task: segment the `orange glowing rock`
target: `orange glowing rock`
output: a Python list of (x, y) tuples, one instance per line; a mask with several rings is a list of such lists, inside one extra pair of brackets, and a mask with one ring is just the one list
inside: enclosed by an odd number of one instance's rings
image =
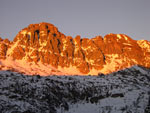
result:
[(4, 39), (0, 38), (0, 63), (1, 67), (6, 67), (0, 70), (8, 69), (7, 68), (28, 74), (36, 74), (49, 75), (53, 74), (68, 75), (86, 75), (91, 74), (98, 75), (98, 73), (110, 73), (122, 69), (135, 65), (139, 65), (150, 68), (150, 42), (145, 40), (136, 41), (132, 39), (128, 36), (123, 34), (107, 34), (104, 38), (100, 36), (97, 36), (91, 39), (85, 38), (81, 38), (78, 34), (74, 39), (70, 36), (65, 36), (63, 33), (59, 32), (58, 28), (51, 24), (42, 22), (44, 23), (32, 24), (20, 31), (11, 43), (8, 39), (2, 40)]

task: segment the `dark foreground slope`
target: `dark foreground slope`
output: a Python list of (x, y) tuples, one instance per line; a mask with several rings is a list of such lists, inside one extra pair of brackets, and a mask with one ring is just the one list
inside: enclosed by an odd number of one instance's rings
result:
[(0, 71), (0, 109), (1, 113), (84, 113), (82, 112), (91, 113), (149, 113), (150, 111), (150, 70), (138, 66), (134, 66), (133, 68), (127, 69), (105, 76), (104, 75), (100, 76), (50, 76), (46, 77), (36, 76), (26, 76), (19, 74), (7, 71)]

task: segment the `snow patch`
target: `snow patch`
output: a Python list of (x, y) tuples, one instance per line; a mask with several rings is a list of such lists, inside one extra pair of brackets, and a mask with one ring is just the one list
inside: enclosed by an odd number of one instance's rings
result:
[(118, 39), (125, 39), (127, 42), (128, 38), (127, 36), (123, 34), (121, 35), (122, 34), (117, 34)]
[(26, 33), (30, 36), (31, 36), (31, 32)]
[(44, 64), (41, 62), (36, 63), (32, 62), (28, 62), (26, 61), (26, 57), (22, 60), (14, 60), (10, 57), (9, 57), (5, 60), (0, 60), (1, 63), (0, 64), (1, 66), (5, 66), (1, 69), (4, 70), (9, 70), (14, 69), (15, 71), (23, 73), (29, 75), (34, 75), (38, 74), (43, 76), (52, 75), (82, 75), (82, 73), (74, 66), (67, 67), (61, 68), (63, 67), (54, 68), (53, 66), (46, 64)]
[(94, 64), (95, 61), (91, 59), (87, 59), (86, 57), (85, 61), (86, 59), (86, 63), (87, 62), (91, 64)]
[(23, 36), (25, 36), (27, 32), (27, 30), (23, 30), (22, 29), (21, 34), (23, 34)]
[(62, 39), (63, 41), (62, 40), (63, 44), (63, 51), (66, 50), (67, 46), (66, 42), (67, 44), (67, 40), (66, 39)]
[(7, 56), (6, 54), (7, 57), (12, 54), (15, 48), (17, 47), (20, 40), (18, 40), (18, 41), (14, 43), (11, 47), (11, 49), (10, 47), (7, 51)]
[(125, 35), (123, 35), (124, 39), (127, 40), (128, 40), (128, 37)]
[(123, 43), (124, 45), (133, 46), (131, 44), (127, 43)]
[[(119, 59), (119, 55), (117, 54), (113, 54), (111, 55), (109, 54), (105, 56), (107, 57), (106, 61), (106, 65), (104, 65), (103, 69), (99, 71), (102, 73), (106, 73), (105, 74), (115, 71), (113, 70), (116, 70), (117, 67), (115, 66), (121, 66), (122, 62), (123, 64), (123, 59)], [(108, 60), (107, 61), (107, 59), (108, 59)]]
[(64, 73), (66, 74), (64, 75), (82, 75), (84, 74), (80, 72), (76, 67), (76, 66), (69, 65), (71, 66), (67, 67), (63, 67), (63, 68), (60, 66), (58, 66), (58, 70), (59, 70)]
[(46, 40), (43, 42), (42, 43), (40, 39), (39, 44), (40, 42), (40, 47), (43, 47), (47, 45), (47, 41)]
[(137, 41), (137, 43), (141, 48), (146, 49), (147, 52), (150, 52), (150, 42), (149, 42), (145, 40), (141, 40)]
[(77, 41), (75, 40), (74, 39), (74, 44), (77, 45)]
[(117, 37), (120, 39), (122, 39), (122, 36), (119, 34), (117, 34)]
[(40, 36), (45, 36), (46, 35), (45, 31), (40, 31)]
[(91, 46), (87, 46), (89, 47), (84, 48), (86, 47), (82, 47), (81, 46), (82, 50), (87, 51), (87, 50), (94, 51), (92, 50), (96, 48), (91, 48)]
[(138, 64), (138, 62), (134, 59), (130, 59), (136, 64)]
[(89, 75), (97, 75), (102, 71), (99, 70), (93, 69), (92, 68), (88, 74)]

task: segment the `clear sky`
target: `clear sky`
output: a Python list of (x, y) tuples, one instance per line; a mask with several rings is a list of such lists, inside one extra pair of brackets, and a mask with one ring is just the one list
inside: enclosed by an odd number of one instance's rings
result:
[(81, 35), (81, 37), (85, 37), (90, 38), (94, 37), (98, 35), (104, 36), (109, 33), (122, 33), (126, 34), (132, 38), (136, 40), (143, 39), (150, 40), (150, 0), (0, 0), (0, 37), (4, 38), (8, 38), (12, 40), (20, 30), (32, 23), (46, 22), (51, 23), (58, 27), (60, 32), (61, 32), (68, 36), (69, 35), (73, 37), (77, 35)]

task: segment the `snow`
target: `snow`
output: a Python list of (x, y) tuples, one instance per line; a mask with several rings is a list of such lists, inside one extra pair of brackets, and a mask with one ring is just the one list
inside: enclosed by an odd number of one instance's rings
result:
[(33, 63), (29, 63), (24, 60), (15, 60), (15, 61), (10, 58), (5, 59), (7, 60), (1, 60), (1, 65), (5, 66), (5, 68), (3, 68), (3, 70), (7, 70), (12, 68), (16, 70), (17, 72), (21, 72), (29, 75), (37, 74), (44, 75), (59, 74), (62, 75), (62, 74), (61, 72), (57, 72), (57, 70), (55, 74), (55, 72), (52, 73), (53, 68), (55, 71), (56, 69), (51, 66), (45, 65), (40, 62), (39, 62), (36, 64), (32, 62)]
[(145, 40), (141, 40), (137, 41), (137, 43), (141, 48), (146, 49), (147, 52), (150, 52), (150, 42), (149, 42)]
[(124, 39), (127, 40), (128, 40), (128, 37), (125, 35), (123, 35)]
[(131, 48), (127, 47), (125, 47), (125, 49), (132, 50)]
[(109, 73), (114, 71), (115, 69), (116, 71), (116, 66), (121, 65), (123, 63), (123, 59), (119, 58), (119, 55), (117, 54), (110, 54), (112, 55), (109, 54), (107, 55), (105, 55), (108, 60), (109, 58), (109, 62), (107, 59), (106, 61), (106, 65), (104, 65), (103, 69), (99, 71), (102, 73)]
[(102, 71), (95, 69), (91, 69), (89, 73), (87, 74), (90, 75), (97, 75)]
[(139, 70), (142, 74), (150, 74), (150, 71), (147, 71), (147, 69), (139, 67), (140, 66), (135, 66), (131, 67), (135, 70)]
[(48, 35), (44, 32), (46, 31), (40, 31), (40, 36), (43, 36)]
[(130, 43), (122, 43), (125, 45), (132, 46)]
[(31, 36), (31, 32), (26, 33), (30, 36)]
[[(69, 106), (72, 108), (68, 110), (70, 111), (64, 112), (65, 113), (99, 113), (99, 109), (100, 109), (98, 105), (93, 104), (89, 103), (79, 103)], [(62, 113), (62, 109), (61, 108), (57, 110), (57, 113)]]
[[(150, 70), (148, 69), (137, 66), (133, 66), (133, 67), (123, 70), (104, 76), (49, 76), (45, 77), (33, 76), (26, 76), (16, 73), (8, 71), (0, 71), (0, 102), (1, 108), (0, 106), (0, 111), (6, 113), (15, 111), (24, 112), (28, 110), (32, 110), (29, 112), (42, 112), (49, 113), (50, 111), (54, 113), (96, 113), (129, 113), (127, 112), (136, 113), (145, 113), (146, 108), (148, 108), (150, 104), (149, 102), (150, 96), (149, 91), (150, 93), (150, 78), (149, 80), (150, 74)], [(81, 99), (83, 96), (87, 97)]]
[(76, 40), (74, 40), (75, 48), (74, 49), (74, 53), (78, 52), (79, 50), (79, 46)]
[(119, 34), (117, 34), (117, 37), (120, 39), (122, 39), (122, 36)]
[(139, 63), (135, 60), (137, 59), (130, 59), (136, 64), (137, 64)]
[[(33, 48), (30, 48), (30, 50), (25, 56), (22, 60), (12, 60), (14, 59), (10, 57), (6, 57), (8, 58), (4, 60), (0, 60), (1, 64), (2, 70), (15, 70), (15, 71), (30, 75), (34, 75), (37, 74), (45, 76), (48, 75), (98, 75), (100, 73), (108, 74), (109, 73), (116, 71), (116, 70), (118, 67), (116, 66), (122, 66), (124, 61), (127, 61), (124, 59), (120, 59), (118, 54), (114, 54), (110, 55), (110, 54), (105, 55), (106, 57), (106, 63), (103, 67), (103, 68), (98, 70), (93, 68), (89, 70), (91, 71), (90, 72), (86, 74), (81, 73), (77, 67), (78, 66), (72, 66), (70, 63), (69, 67), (64, 67), (58, 66), (58, 68), (54, 68), (54, 67), (48, 64), (44, 64), (41, 62), (37, 62), (36, 64), (33, 62), (28, 62), (27, 60), (29, 55), (32, 58), (36, 58), (36, 56), (31, 56), (31, 55), (34, 50)], [(91, 59), (86, 59), (86, 63), (87, 62), (92, 65), (93, 65), (97, 66), (94, 64), (95, 61)], [(74, 61), (80, 61), (80, 58), (75, 58)], [(138, 62), (134, 59), (129, 59), (131, 60), (136, 63)], [(63, 56), (63, 53), (60, 54)], [(80, 64), (80, 63), (81, 62), (77, 63)], [(98, 66), (100, 66), (100, 65), (96, 65)]]
[(85, 59), (87, 63), (88, 62), (90, 64), (94, 64), (95, 61), (91, 59), (86, 59), (88, 58)]
[[(7, 54), (7, 59), (5, 60), (0, 60), (2, 64), (0, 65), (4, 66), (3, 69), (3, 70), (12, 69), (20, 71), (24, 73), (31, 74), (40, 74), (44, 75), (49, 74), (47, 75), (56, 74), (60, 74), (60, 75), (64, 74), (65, 75), (67, 74), (74, 75), (72, 74), (81, 75), (83, 74), (74, 66), (71, 66), (67, 68), (64, 68), (64, 69), (59, 67), (59, 69), (55, 69), (54, 68), (55, 72), (52, 72), (52, 66), (46, 64), (38, 63), (37, 67), (36, 64), (32, 63), (29, 63), (27, 60), (29, 55), (31, 58), (35, 58), (37, 56), (31, 56), (34, 50), (45, 52), (47, 52), (47, 50), (43, 49), (47, 44), (47, 41), (41, 42), (41, 40), (39, 40), (40, 44), (40, 48), (39, 49), (35, 48), (29, 47), (29, 52), (26, 52), (26, 53), (25, 57), (21, 60), (13, 60), (9, 57), (17, 46), (20, 46), (24, 48), (26, 46), (20, 45), (18, 45), (18, 44), (20, 40), (18, 40), (18, 41), (14, 43), (10, 49), (8, 49)], [(83, 75), (93, 74), (91, 75), (96, 75), (101, 72), (106, 74), (115, 71), (118, 67), (116, 66), (122, 66), (123, 64), (127, 59), (124, 59), (125, 58), (120, 59), (118, 54), (111, 54), (113, 55), (106, 54), (106, 63), (102, 69), (101, 70), (91, 69), (89, 73)], [(150, 50), (149, 42), (143, 40), (137, 42), (140, 46), (147, 49), (147, 47), (149, 52)], [(92, 51), (93, 51), (94, 47), (89, 46), (87, 47), (82, 47), (82, 51), (83, 49), (86, 53), (87, 50)], [(86, 62), (92, 65), (93, 65), (95, 61), (93, 59), (89, 59), (85, 58)], [(64, 43), (63, 50), (67, 50), (66, 49), (68, 45), (66, 44), (67, 40), (65, 39), (63, 39), (62, 43), (63, 41), (63, 45)], [(120, 39), (124, 37), (124, 38), (128, 38), (124, 35), (117, 34), (117, 37)], [(75, 44), (75, 52), (77, 52), (79, 48)], [(129, 60), (134, 61), (132, 62), (136, 63), (138, 62), (134, 59), (128, 59)], [(29, 35), (31, 32), (27, 32), (26, 30), (24, 31), (22, 31), (22, 33), (26, 33), (26, 31)], [(77, 61), (81, 59), (75, 58), (74, 57), (74, 61)], [(124, 45), (128, 45), (131, 46), (131, 45), (127, 43), (123, 43)], [(43, 65), (47, 66), (51, 68), (44, 68)], [(128, 46), (127, 49), (131, 50), (130, 46), (129, 48)], [(62, 53), (59, 55), (64, 56), (64, 54)], [(39, 32), (42, 33), (44, 33), (44, 31)], [(48, 50), (50, 53), (52, 51)], [(147, 61), (149, 60), (147, 57)], [(38, 69), (38, 71), (35, 70)], [(36, 69), (33, 68), (35, 67)], [(8, 62), (7, 60), (8, 58)], [(76, 41), (75, 42), (76, 44)]]
[(58, 65), (58, 70), (64, 73), (64, 75), (68, 75), (66, 74), (71, 75), (82, 75), (82, 73), (75, 67), (77, 66), (74, 66), (70, 65), (69, 67), (65, 67), (63, 68), (59, 66)]
[[(32, 57), (30, 58), (35, 58), (35, 56), (31, 56), (33, 52), (33, 51), (37, 50), (31, 47), (29, 47), (29, 52), (26, 52), (26, 53), (22, 60), (23, 62), (27, 62), (28, 56)], [(12, 59), (10, 57), (7, 59)], [(15, 62), (15, 61), (14, 60), (14, 62)]]
[(145, 40), (140, 40), (136, 42), (143, 48), (150, 48), (150, 42), (148, 42)]
[(93, 51), (94, 48), (91, 48), (91, 46), (87, 46), (89, 47), (84, 48), (86, 47), (82, 47), (81, 46), (82, 50), (86, 51), (89, 50)]
[(23, 30), (22, 29), (21, 34), (23, 34), (23, 36), (25, 36), (27, 32), (27, 30)]
[(27, 55), (23, 60), (14, 60), (10, 57), (9, 57), (5, 60), (0, 60), (1, 64), (0, 62), (0, 65), (5, 66), (1, 69), (4, 70), (15, 69), (15, 71), (23, 73), (30, 75), (34, 75), (37, 74), (45, 76), (48, 75), (69, 75), (67, 74), (72, 75), (82, 75), (82, 74), (75, 66), (65, 67), (63, 68), (59, 66), (58, 68), (54, 68), (53, 66), (46, 64), (41, 63), (43, 62), (39, 62), (35, 64), (34, 62), (27, 62), (26, 59)]
[(126, 35), (122, 34), (117, 34), (117, 37), (120, 39), (126, 39), (124, 40), (128, 41), (128, 37)]
[(63, 56), (65, 55), (61, 52), (60, 55)]
[(18, 41), (16, 42), (11, 46), (12, 47), (8, 49), (7, 52), (7, 56), (10, 56), (13, 52), (16, 47), (17, 47), (20, 40), (16, 40)]
[(78, 45), (76, 40), (74, 40), (74, 44), (77, 45)]
[(43, 42), (42, 43), (40, 39), (39, 44), (40, 42), (40, 47), (43, 47), (47, 45), (47, 41), (46, 40)]
[(67, 46), (67, 43), (66, 45), (67, 41), (66, 39), (62, 39), (63, 45), (63, 51), (66, 50)]

